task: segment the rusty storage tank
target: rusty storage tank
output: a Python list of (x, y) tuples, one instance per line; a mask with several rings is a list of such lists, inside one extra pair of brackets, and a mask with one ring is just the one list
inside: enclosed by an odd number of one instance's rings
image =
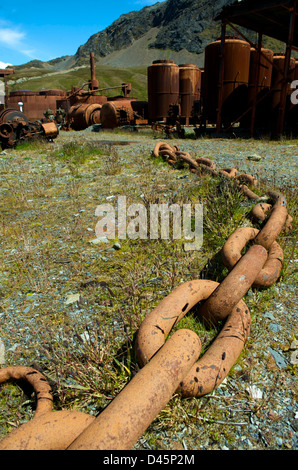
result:
[[(20, 110), (25, 114), (30, 121), (34, 121), (40, 118), (38, 110), (39, 93), (31, 90), (18, 90), (10, 92), (8, 99), (8, 107)], [(20, 106), (19, 103), (24, 103)]]
[(22, 110), (27, 116), (30, 121), (40, 120), (44, 118), (44, 112), (50, 109), (55, 113), (56, 111), (56, 103), (57, 99), (61, 99), (62, 97), (66, 96), (66, 92), (62, 90), (56, 89), (50, 89), (37, 92), (29, 90), (21, 90), (13, 91), (10, 93), (8, 102), (10, 107), (20, 109), (20, 105), (18, 105), (19, 102), (23, 103)]
[[(284, 76), (285, 58), (285, 54), (275, 54), (273, 58), (272, 83), (271, 90), (272, 88), (271, 99), (271, 110), (275, 112), (278, 108), (280, 103), (282, 86), (282, 81)], [(289, 82), (287, 94), (288, 94), (289, 98), (292, 92), (291, 83), (294, 79), (295, 73), (295, 59), (291, 58), (290, 62), (289, 71)], [(290, 102), (290, 98), (288, 101)]]
[[(274, 54), (272, 50), (264, 48), (261, 48), (261, 52), (259, 62), (260, 65), (259, 70), (259, 75), (257, 85), (257, 100), (263, 97), (263, 99), (257, 104), (255, 118), (255, 126), (262, 127), (267, 127), (263, 125), (268, 121), (268, 110), (270, 107), (270, 96), (264, 97), (268, 93), (271, 87), (272, 78), (273, 60)], [(250, 53), (250, 66), (248, 92), (247, 109), (253, 105), (255, 93), (255, 81), (257, 77), (258, 69), (258, 53), (256, 48), (251, 48)], [(241, 127), (249, 128), (251, 123), (251, 112), (248, 112), (241, 120)]]
[(168, 116), (170, 105), (179, 105), (179, 66), (175, 64), (172, 60), (156, 60), (147, 68), (148, 78), (148, 116), (150, 121), (165, 121)]
[(67, 115), (67, 121), (73, 130), (83, 130), (94, 124), (100, 124), (100, 116), (102, 105), (94, 103), (95, 104), (82, 103), (84, 104), (78, 104), (70, 108)]
[[(272, 80), (273, 62), (274, 54), (272, 50), (264, 48), (261, 49), (260, 60), (259, 77), (257, 86), (258, 90), (257, 94), (270, 89)], [(249, 102), (253, 101), (254, 86), (255, 78), (257, 73), (258, 61), (258, 54), (256, 48), (251, 48), (250, 57), (250, 62), (249, 85)]]
[[(251, 47), (249, 43), (243, 40), (232, 38), (227, 38), (225, 42), (224, 51), (224, 67), (223, 90), (223, 98), (222, 119), (228, 121), (232, 121), (241, 115), (246, 105), (249, 79), (250, 57), (250, 51)], [(205, 63), (204, 68), (205, 72), (204, 83), (204, 116), (206, 120), (212, 123), (216, 123), (218, 104), (218, 97), (220, 74), (221, 40), (217, 40), (209, 44), (205, 50)]]
[(180, 114), (185, 124), (188, 125), (191, 119), (194, 102), (199, 102), (201, 98), (201, 71), (196, 65), (192, 64), (183, 64), (179, 66), (179, 88), (180, 104), (181, 110)]
[(103, 128), (112, 129), (123, 126), (135, 125), (137, 120), (148, 120), (148, 102), (140, 101), (132, 99), (120, 99), (113, 101), (109, 101), (102, 106), (101, 115), (101, 124)]

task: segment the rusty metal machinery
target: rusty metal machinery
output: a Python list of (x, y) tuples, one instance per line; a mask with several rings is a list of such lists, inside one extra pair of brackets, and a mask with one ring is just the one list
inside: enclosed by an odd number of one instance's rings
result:
[[(278, 279), (282, 268), (283, 252), (276, 240), (282, 230), (290, 231), (292, 219), (287, 210), (287, 202), (284, 196), (274, 191), (268, 191), (267, 195), (273, 204), (264, 204), (253, 190), (259, 183), (250, 175), (238, 173), (237, 169), (217, 169), (216, 164), (206, 158), (192, 158), (190, 154), (164, 142), (157, 142), (152, 153), (153, 157), (161, 157), (173, 167), (181, 168), (181, 163), (187, 164), (191, 172), (199, 177), (204, 174), (234, 180), (240, 189), (247, 198), (257, 203), (252, 212), (252, 220), (264, 222), (261, 230), (250, 227), (243, 227), (232, 233), (222, 248), (222, 260), (230, 272), (220, 284), (211, 280), (195, 279), (177, 287), (146, 316), (138, 330), (135, 344), (140, 370), (104, 410), (96, 417), (74, 411), (52, 411), (52, 395), (47, 379), (36, 370), (25, 367), (8, 367), (0, 370), (0, 383), (10, 380), (25, 380), (31, 384), (36, 394), (37, 402), (36, 412), (32, 419), (7, 435), (0, 443), (0, 450), (129, 450), (172, 397), (172, 393), (179, 393), (184, 397), (201, 397), (215, 390), (227, 376), (241, 353), (250, 333), (251, 321), (250, 311), (242, 298), (252, 286), (263, 289), (273, 285)], [(201, 342), (197, 335), (189, 330), (179, 329), (166, 341), (173, 328), (195, 305), (199, 305), (198, 318), (208, 326), (222, 321), (222, 329), (204, 354), (200, 358)], [(252, 244), (243, 256), (242, 252), (248, 243)]]
[(2, 149), (9, 148), (13, 148), (18, 142), (31, 139), (38, 137), (48, 139), (46, 140), (55, 139), (58, 135), (59, 131), (56, 125), (53, 121), (48, 121), (44, 120), (44, 122), (38, 121), (31, 122), (25, 114), (15, 109), (7, 108), (0, 113), (0, 140)]
[(82, 130), (87, 128), (92, 125), (99, 124), (100, 122), (100, 116), (102, 105), (100, 104), (89, 104), (84, 103), (82, 104), (78, 104), (70, 108), (67, 115), (66, 119), (70, 127), (74, 130)]
[(109, 101), (102, 106), (100, 117), (100, 121), (103, 128), (109, 129), (113, 129), (117, 127), (126, 126), (132, 126), (144, 124), (148, 124), (148, 104), (147, 102), (130, 99), (120, 99), (122, 100)]

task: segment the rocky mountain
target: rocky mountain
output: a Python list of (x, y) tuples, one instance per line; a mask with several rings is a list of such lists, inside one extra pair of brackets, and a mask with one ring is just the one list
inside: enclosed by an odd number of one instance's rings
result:
[(202, 61), (202, 55), (207, 44), (219, 35), (219, 26), (212, 20), (223, 6), (235, 0), (168, 0), (121, 16), (106, 29), (91, 36), (87, 42), (80, 47), (73, 58), (76, 66), (81, 65), (89, 61), (90, 52), (94, 52), (97, 62), (104, 64), (124, 66), (148, 65), (155, 59), (162, 58), (185, 59), (201, 65)]
[(220, 25), (216, 24), (213, 19), (220, 10), (227, 4), (232, 3), (236, 0), (167, 0), (144, 8), (139, 11), (135, 11), (122, 15), (107, 28), (91, 36), (85, 44), (81, 45), (73, 56), (65, 56), (46, 62), (35, 60), (15, 68), (16, 70), (25, 68), (46, 69), (52, 72), (67, 70), (82, 66), (89, 66), (90, 52), (95, 52), (95, 59), (98, 64), (122, 67), (146, 66), (151, 64), (154, 59), (171, 59), (179, 63), (193, 63), (199, 66), (203, 66), (204, 58), (204, 50), (207, 44), (218, 36), (220, 32)]
[[(47, 69), (52, 72), (61, 72), (84, 66), (90, 66), (90, 52), (94, 52), (96, 63), (100, 65), (107, 65), (125, 68), (150, 65), (154, 59), (171, 59), (178, 63), (193, 63), (200, 67), (204, 66), (204, 50), (209, 43), (220, 36), (220, 25), (213, 20), (224, 6), (235, 2), (235, 0), (167, 0), (144, 8), (139, 11), (135, 11), (122, 15), (107, 28), (91, 36), (85, 44), (81, 45), (73, 56), (66, 56), (52, 60), (48, 62), (33, 61), (17, 68), (30, 67), (41, 69)], [(264, 42), (265, 47), (269, 47), (275, 50), (279, 47), (274, 39), (266, 38)], [(252, 41), (257, 40), (254, 32), (244, 30), (246, 36)], [(235, 34), (234, 30), (229, 32)]]

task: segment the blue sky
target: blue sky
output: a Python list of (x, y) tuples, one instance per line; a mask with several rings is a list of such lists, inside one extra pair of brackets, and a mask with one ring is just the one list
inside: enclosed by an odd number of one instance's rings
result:
[(51, 2), (26, 0), (3, 0), (0, 5), (0, 68), (4, 68), (7, 64), (20, 65), (35, 59), (46, 61), (66, 55), (74, 55), (80, 45), (84, 44), (90, 36), (104, 29), (121, 15), (157, 3), (157, 0), (93, 0), (89, 1), (65, 0), (51, 0)]

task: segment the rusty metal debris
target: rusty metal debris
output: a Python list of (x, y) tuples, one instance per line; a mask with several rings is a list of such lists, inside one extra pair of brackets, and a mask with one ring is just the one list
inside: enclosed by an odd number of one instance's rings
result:
[[(267, 192), (267, 198), (272, 200), (272, 204), (260, 202), (260, 196), (253, 191), (259, 189), (259, 182), (250, 175), (239, 175), (237, 169), (217, 169), (215, 163), (205, 158), (193, 158), (186, 152), (165, 142), (158, 142), (153, 149), (154, 158), (161, 157), (174, 167), (182, 162), (188, 164), (191, 172), (199, 176), (204, 173), (228, 179), (233, 179), (238, 187), (247, 197), (257, 203), (251, 214), (253, 220), (263, 224), (261, 228), (241, 227), (230, 236), (222, 248), (222, 261), (230, 272), (220, 285), (212, 280), (193, 280), (179, 286), (156, 306), (144, 319), (137, 333), (136, 342), (136, 353), (141, 369), (103, 412), (96, 418), (85, 414), (65, 411), (53, 412), (50, 388), (44, 376), (29, 368), (7, 368), (0, 370), (0, 381), (24, 379), (31, 382), (37, 396), (37, 409), (33, 419), (8, 435), (0, 443), (0, 449), (61, 449), (77, 450), (100, 449), (105, 450), (130, 449), (171, 398), (173, 392), (179, 392), (184, 397), (199, 397), (211, 392), (223, 381), (237, 360), (250, 334), (251, 319), (249, 309), (242, 299), (251, 287), (264, 288), (271, 286), (280, 276), (283, 260), (283, 251), (276, 239), (283, 229), (290, 230), (292, 219), (287, 210), (287, 202), (283, 195), (272, 191)], [(166, 341), (167, 337), (180, 320), (197, 305), (197, 317), (208, 326), (223, 322), (220, 332), (206, 352), (200, 357), (201, 342), (193, 331), (179, 329)]]
[(48, 120), (31, 122), (25, 114), (15, 109), (8, 108), (0, 112), (0, 141), (2, 149), (9, 148), (13, 148), (18, 142), (38, 137), (44, 138), (48, 140), (57, 138), (59, 132), (55, 123)]

